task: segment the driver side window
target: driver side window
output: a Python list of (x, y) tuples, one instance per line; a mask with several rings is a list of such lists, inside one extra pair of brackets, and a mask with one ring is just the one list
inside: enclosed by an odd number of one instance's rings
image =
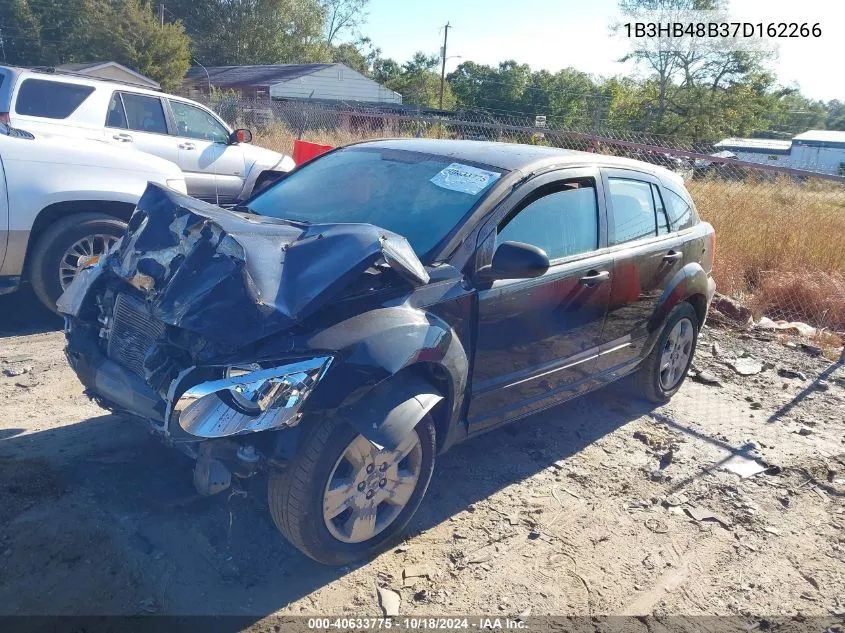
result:
[(499, 228), (496, 241), (497, 245), (505, 241), (521, 242), (541, 248), (551, 261), (595, 250), (598, 246), (598, 210), (595, 185), (591, 178), (568, 182), (555, 187), (553, 191), (535, 199)]
[(176, 126), (176, 136), (227, 144), (230, 133), (210, 114), (197, 107), (177, 101), (171, 100), (170, 103)]

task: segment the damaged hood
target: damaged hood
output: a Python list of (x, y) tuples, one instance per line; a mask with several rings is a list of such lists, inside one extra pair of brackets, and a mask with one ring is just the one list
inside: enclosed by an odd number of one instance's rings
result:
[[(301, 224), (278, 219), (231, 212), (150, 183), (139, 202), (124, 236), (111, 254), (101, 262), (102, 274), (111, 274), (134, 286), (144, 295), (152, 316), (167, 324), (195, 332), (207, 340), (239, 347), (296, 324), (337, 296), (372, 265), (384, 262), (414, 285), (428, 284), (429, 276), (405, 238), (370, 224)], [(78, 283), (86, 284), (87, 275), (80, 275)]]

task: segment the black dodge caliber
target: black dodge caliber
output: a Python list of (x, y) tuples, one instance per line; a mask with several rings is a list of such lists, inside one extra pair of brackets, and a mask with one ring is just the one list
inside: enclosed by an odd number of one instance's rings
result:
[(66, 317), (67, 357), (90, 396), (107, 409), (146, 420), (164, 439), (196, 460), (194, 483), (201, 494), (214, 494), (262, 472), (269, 476), (269, 508), (280, 531), (306, 555), (326, 564), (342, 564), (371, 555), (395, 540), (421, 504), (439, 453), (474, 435), (560, 403), (631, 373), (641, 395), (660, 404), (681, 388), (715, 287), (710, 275), (715, 242), (713, 228), (699, 219), (680, 178), (666, 169), (631, 160), (548, 148), (469, 141), (387, 140), (346, 146), (314, 159), (233, 211), (223, 209), (150, 184), (123, 236), (107, 256), (82, 271), (58, 303)]

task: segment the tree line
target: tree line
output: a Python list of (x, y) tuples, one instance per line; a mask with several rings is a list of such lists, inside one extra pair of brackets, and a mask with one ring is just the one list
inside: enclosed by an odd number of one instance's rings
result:
[[(419, 52), (403, 63), (384, 56), (375, 43), (361, 34), (369, 0), (165, 0), (0, 0), (0, 50), (4, 63), (29, 66), (52, 66), (75, 62), (114, 60), (156, 80), (167, 90), (177, 90), (191, 64), (220, 65), (341, 62), (402, 94), (406, 104), (437, 108), (440, 94), (439, 56)], [(803, 96), (797, 88), (780, 86), (770, 69), (776, 53), (768, 50), (726, 50), (706, 42), (683, 50), (665, 50), (646, 43), (625, 57), (639, 69), (637, 75), (598, 78), (570, 67), (554, 73), (509, 60), (494, 66), (465, 61), (446, 77), (443, 108), (488, 112), (493, 116), (533, 117), (542, 115), (559, 126), (612, 128), (708, 140), (754, 134), (780, 139), (810, 128), (845, 129), (845, 102), (834, 100), (826, 103)], [(727, 10), (727, 0), (620, 0), (621, 14), (632, 19), (655, 8)]]

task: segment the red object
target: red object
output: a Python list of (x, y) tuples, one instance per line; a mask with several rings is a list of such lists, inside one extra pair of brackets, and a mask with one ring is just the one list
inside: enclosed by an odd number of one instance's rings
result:
[(293, 159), (298, 166), (334, 148), (332, 146), (322, 145), (300, 140), (294, 140)]

